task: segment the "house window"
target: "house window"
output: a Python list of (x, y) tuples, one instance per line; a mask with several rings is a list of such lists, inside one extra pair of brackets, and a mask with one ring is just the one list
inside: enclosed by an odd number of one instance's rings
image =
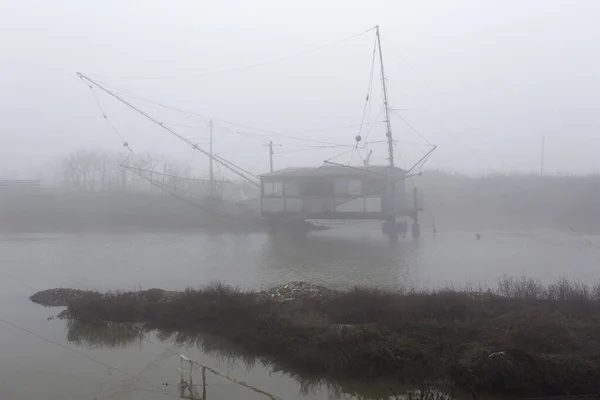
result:
[(336, 196), (348, 196), (346, 195), (355, 196), (363, 194), (362, 188), (362, 184), (360, 180), (348, 179), (336, 179), (334, 182), (334, 190)]
[(300, 195), (299, 190), (298, 184), (296, 183), (285, 183), (284, 186), (285, 197), (297, 197)]
[(385, 193), (386, 189), (386, 182), (383, 180), (373, 179), (363, 180), (362, 185), (364, 188), (364, 193), (367, 195), (381, 195)]
[(348, 194), (348, 181), (345, 179), (336, 179), (334, 182), (334, 191), (335, 195), (340, 196), (344, 196)]
[(334, 183), (331, 181), (313, 181), (311, 182), (306, 182), (302, 183), (301, 188), (301, 192), (303, 196), (334, 196)]
[(348, 194), (351, 195), (360, 195), (363, 193), (362, 189), (362, 185), (360, 180), (349, 180), (348, 183)]
[(265, 182), (263, 185), (263, 196), (268, 197), (279, 196), (283, 196), (283, 184), (280, 182)]

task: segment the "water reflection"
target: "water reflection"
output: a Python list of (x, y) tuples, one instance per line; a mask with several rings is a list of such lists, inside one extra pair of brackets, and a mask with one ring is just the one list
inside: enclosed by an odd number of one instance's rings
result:
[(273, 236), (263, 244), (260, 252), (261, 256), (260, 265), (263, 282), (287, 282), (297, 280), (303, 280), (337, 289), (344, 289), (350, 286), (361, 285), (377, 286), (389, 289), (396, 289), (412, 284), (413, 269), (418, 263), (419, 245), (418, 241), (407, 240), (391, 245), (382, 238), (378, 241), (371, 239), (340, 237), (335, 235), (315, 234), (299, 240)]
[[(29, 327), (36, 327), (36, 332), (60, 342), (64, 336), (63, 328), (45, 322), (47, 311), (29, 303), (27, 299), (34, 291), (57, 287), (65, 287), (104, 291), (159, 287), (171, 291), (218, 281), (251, 289), (273, 286), (295, 280), (307, 281), (341, 289), (356, 285), (367, 285), (391, 289), (405, 285), (434, 287), (450, 283), (461, 285), (467, 282), (495, 285), (499, 275), (528, 276), (548, 284), (563, 276), (582, 282), (598, 281), (600, 237), (553, 231), (517, 232), (482, 232), (482, 239), (476, 242), (474, 232), (441, 231), (434, 237), (425, 231), (418, 242), (407, 238), (391, 248), (379, 228), (361, 224), (337, 230), (310, 233), (303, 241), (259, 233), (247, 234), (164, 233), (64, 235), (5, 235), (0, 238), (0, 263), (3, 267), (3, 278), (0, 282), (4, 317)], [(4, 363), (0, 375), (14, 374), (3, 388), (7, 398), (49, 398), (48, 393), (57, 394), (59, 398), (72, 398), (76, 389), (80, 398), (93, 398), (93, 390), (88, 383), (53, 377), (44, 381), (39, 377), (28, 379), (33, 364), (50, 372), (81, 375), (81, 381), (96, 377), (93, 365), (86, 370), (88, 361), (77, 363), (70, 354), (53, 353), (41, 358), (39, 349), (31, 345), (30, 338), (2, 331), (0, 337), (4, 358), (12, 361)], [(142, 340), (140, 330), (115, 326), (90, 327), (71, 325), (67, 339), (76, 345), (107, 348), (91, 354), (133, 369), (153, 355), (153, 347), (136, 352)], [(202, 337), (191, 351), (202, 357), (197, 346), (225, 360), (229, 357), (236, 366), (235, 373), (242, 374), (240, 357), (255, 368), (251, 379), (281, 392), (287, 390), (292, 394), (283, 398), (297, 398), (297, 384), (283, 376), (268, 378), (268, 371), (277, 370), (277, 366), (263, 367), (259, 359)], [(344, 382), (340, 384), (346, 393), (374, 393), (358, 384)], [(244, 398), (244, 392), (227, 392), (228, 388), (217, 386), (222, 398)], [(157, 368), (155, 378), (159, 380), (174, 373), (170, 359), (164, 370)], [(319, 392), (310, 398), (328, 399), (326, 387)], [(164, 339), (185, 342), (184, 334)], [(387, 396), (387, 388), (383, 386), (381, 397)], [(18, 376), (18, 367), (27, 373)], [(308, 376), (302, 382), (312, 382)]]
[[(352, 381), (327, 380), (317, 376), (297, 371), (285, 365), (264, 358), (257, 354), (252, 354), (244, 351), (230, 342), (216, 336), (182, 331), (154, 330), (153, 336), (165, 344), (170, 343), (182, 347), (198, 347), (204, 354), (209, 355), (222, 363), (232, 366), (242, 365), (248, 369), (266, 369), (270, 374), (283, 373), (297, 382), (302, 396), (313, 396), (317, 394), (323, 394), (325, 398), (334, 399), (342, 399), (387, 400), (393, 398), (393, 393), (401, 393), (403, 388), (384, 382), (377, 384), (368, 384)], [(67, 320), (67, 340), (71, 343), (88, 348), (117, 347), (124, 347), (142, 344), (150, 332), (144, 329), (141, 324), (98, 322), (86, 324), (72, 320)]]
[(106, 323), (102, 322), (98, 322), (86, 324), (72, 320), (67, 320), (67, 341), (83, 347), (127, 347), (134, 344), (138, 344), (143, 341), (145, 334), (145, 330), (141, 324)]

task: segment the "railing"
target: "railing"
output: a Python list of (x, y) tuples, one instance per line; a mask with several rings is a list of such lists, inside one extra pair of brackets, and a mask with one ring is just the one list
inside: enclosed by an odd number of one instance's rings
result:
[[(180, 380), (180, 397), (182, 398), (194, 400), (207, 400), (207, 386), (206, 379), (207, 371), (223, 378), (233, 383), (244, 387), (262, 395), (272, 400), (282, 400), (280, 397), (276, 396), (237, 379), (229, 376), (214, 369), (204, 365), (185, 356), (180, 355), (180, 371), (181, 375)], [(196, 366), (201, 370), (202, 384), (195, 384), (194, 385), (192, 375)], [(198, 387), (201, 387), (202, 393), (198, 395)]]

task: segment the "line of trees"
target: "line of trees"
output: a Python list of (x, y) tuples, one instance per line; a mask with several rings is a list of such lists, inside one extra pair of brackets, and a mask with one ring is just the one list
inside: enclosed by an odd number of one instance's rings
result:
[[(442, 225), (458, 227), (463, 226), (478, 229), (494, 228), (509, 229), (516, 227), (525, 227), (571, 229), (596, 232), (600, 231), (600, 175), (588, 175), (568, 176), (551, 175), (543, 176), (532, 174), (493, 175), (477, 177), (433, 171), (427, 171), (420, 177), (413, 178), (414, 183), (424, 194), (424, 207), (423, 220), (430, 224), (434, 216), (438, 228)], [(412, 186), (410, 181), (407, 186)]]
[[(57, 178), (61, 185), (77, 191), (97, 192), (102, 191), (158, 191), (157, 185), (152, 185), (150, 181), (165, 187), (176, 187), (181, 186), (182, 181), (188, 181), (191, 176), (191, 168), (188, 162), (172, 160), (160, 155), (149, 153), (137, 154), (127, 154), (112, 152), (80, 149), (72, 152), (60, 159), (56, 165)], [(138, 170), (137, 173), (123, 166), (124, 164)]]

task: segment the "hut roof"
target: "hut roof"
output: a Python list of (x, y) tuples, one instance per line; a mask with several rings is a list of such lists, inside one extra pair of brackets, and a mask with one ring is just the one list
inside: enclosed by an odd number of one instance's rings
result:
[[(263, 174), (259, 177), (264, 178), (325, 178), (329, 177), (333, 178), (340, 177), (373, 177), (378, 175), (385, 176), (389, 167), (390, 166), (367, 166), (349, 167), (333, 165), (325, 165), (318, 167), (309, 167), (287, 168)], [(403, 174), (406, 172), (399, 168), (395, 167), (396, 174)]]

